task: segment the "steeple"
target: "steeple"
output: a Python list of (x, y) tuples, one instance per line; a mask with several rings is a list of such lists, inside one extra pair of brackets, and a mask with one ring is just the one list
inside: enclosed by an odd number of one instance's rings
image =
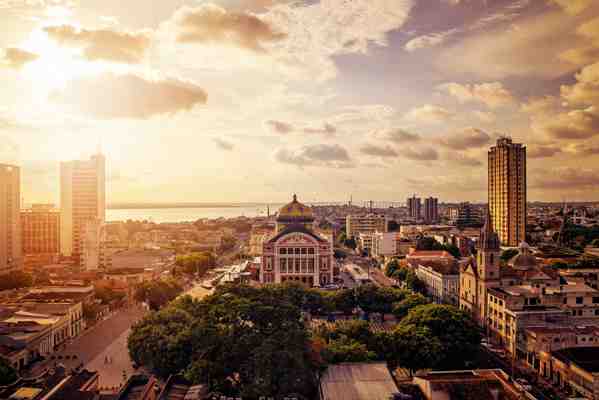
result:
[(500, 245), (499, 238), (496, 232), (494, 231), (492, 223), (492, 219), (489, 208), (487, 208), (487, 213), (485, 221), (480, 237), (480, 248), (484, 250), (500, 250)]

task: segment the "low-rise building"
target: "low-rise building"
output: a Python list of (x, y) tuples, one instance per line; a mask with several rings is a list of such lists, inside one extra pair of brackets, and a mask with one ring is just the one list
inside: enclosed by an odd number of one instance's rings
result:
[(346, 220), (346, 235), (348, 238), (357, 237), (360, 233), (365, 234), (371, 234), (375, 232), (388, 232), (388, 219), (385, 215), (371, 214), (367, 214), (365, 215), (347, 215)]
[(454, 261), (453, 263), (430, 263), (426, 265), (418, 264), (415, 270), (416, 276), (422, 281), (426, 288), (427, 294), (432, 297), (433, 301), (437, 303), (442, 303), (455, 305), (459, 305), (459, 270), (458, 263)]
[(327, 368), (320, 381), (319, 389), (320, 395), (320, 400), (386, 400), (391, 399), (398, 389), (386, 363), (340, 363), (342, 364), (331, 365)]
[(576, 347), (558, 350), (552, 353), (550, 368), (548, 372), (548, 378), (555, 384), (563, 388), (569, 388), (588, 399), (595, 400), (599, 400), (599, 347)]

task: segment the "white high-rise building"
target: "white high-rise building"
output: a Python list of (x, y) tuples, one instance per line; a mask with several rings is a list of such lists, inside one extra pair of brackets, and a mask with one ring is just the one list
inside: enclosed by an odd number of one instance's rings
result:
[(22, 267), (22, 251), (21, 236), (20, 213), (20, 168), (16, 166), (4, 164), (0, 164), (0, 275), (14, 271)]
[(88, 222), (97, 220), (101, 223), (105, 223), (105, 157), (101, 154), (96, 154), (88, 160), (76, 160), (61, 163), (61, 255), (72, 257), (77, 261), (79, 261), (83, 236), (83, 229)]

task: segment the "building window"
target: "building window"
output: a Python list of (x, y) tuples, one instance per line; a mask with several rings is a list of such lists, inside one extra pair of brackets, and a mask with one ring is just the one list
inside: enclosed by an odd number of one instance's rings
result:
[(307, 253), (307, 248), (301, 248), (301, 253), (302, 255), (306, 255)]
[(582, 304), (583, 302), (583, 297), (579, 297), (581, 296), (577, 297), (576, 298), (576, 304)]
[(301, 250), (299, 249), (301, 248), (295, 248), (294, 250), (295, 255), (300, 255)]
[(287, 249), (285, 248), (280, 248), (279, 250), (279, 254), (287, 254)]
[(593, 303), (597, 304), (598, 302), (599, 304), (599, 297), (593, 297), (592, 299)]
[(281, 258), (280, 261), (280, 272), (283, 273), (287, 273), (287, 259), (285, 258)]
[(313, 255), (315, 253), (314, 248), (308, 248), (308, 254)]

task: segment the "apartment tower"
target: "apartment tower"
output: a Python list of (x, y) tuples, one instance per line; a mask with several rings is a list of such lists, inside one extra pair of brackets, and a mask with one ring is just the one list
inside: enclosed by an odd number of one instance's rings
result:
[(8, 273), (21, 268), (22, 264), (21, 237), (20, 214), (20, 168), (16, 166), (4, 164), (0, 164), (0, 275)]
[(421, 211), (422, 207), (421, 198), (417, 198), (414, 194), (413, 197), (407, 199), (406, 204), (409, 214), (410, 217), (417, 220), (420, 220), (422, 216), (422, 212)]
[(424, 218), (427, 223), (433, 223), (438, 222), (439, 218), (438, 207), (438, 199), (433, 197), (429, 197), (424, 199)]
[(55, 208), (53, 204), (34, 204), (29, 208), (21, 211), (21, 226), (23, 261), (24, 268), (28, 268), (50, 264), (55, 261), (60, 253), (60, 212)]
[(526, 217), (527, 213), (526, 208), (527, 189), (526, 184), (526, 147), (521, 144), (512, 142), (511, 138), (503, 137), (497, 140), (497, 144), (488, 151), (488, 202), (494, 230), (499, 236), (502, 245), (515, 247), (525, 240)]
[(60, 242), (62, 255), (72, 257), (78, 263), (81, 253), (81, 242), (83, 238), (83, 229), (89, 221), (105, 221), (105, 157), (101, 154), (95, 154), (88, 160), (76, 160), (61, 163), (61, 233)]

